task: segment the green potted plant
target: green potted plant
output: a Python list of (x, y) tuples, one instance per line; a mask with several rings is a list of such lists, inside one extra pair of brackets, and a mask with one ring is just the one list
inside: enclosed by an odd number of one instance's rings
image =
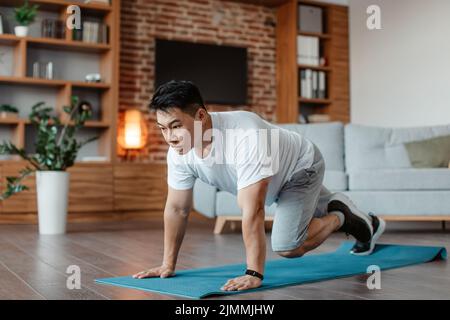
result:
[(0, 147), (0, 154), (17, 155), (28, 162), (27, 166), (20, 171), (18, 177), (7, 177), (7, 184), (4, 192), (0, 197), (0, 201), (29, 188), (22, 183), (25, 178), (36, 172), (36, 182), (39, 230), (40, 234), (58, 234), (65, 233), (66, 227), (69, 184), (69, 174), (66, 169), (73, 166), (78, 152), (85, 145), (99, 137), (92, 137), (79, 143), (75, 137), (75, 133), (84, 126), (86, 120), (92, 116), (89, 110), (80, 112), (77, 107), (78, 99), (73, 96), (71, 105), (63, 108), (70, 121), (61, 122), (59, 118), (51, 115), (53, 108), (45, 106), (44, 102), (40, 102), (33, 106), (29, 118), (32, 124), (37, 125), (37, 134), (35, 142), (36, 152), (30, 156), (23, 148), (19, 148), (10, 142), (1, 142)]
[(28, 26), (34, 21), (37, 14), (38, 5), (30, 5), (28, 1), (29, 0), (25, 0), (24, 4), (21, 7), (15, 8), (15, 18), (19, 25), (15, 27), (15, 32), (16, 36), (23, 37), (27, 36), (28, 32)]
[(18, 109), (14, 106), (7, 104), (4, 104), (0, 105), (0, 117), (1, 119), (10, 118), (17, 118), (19, 113)]

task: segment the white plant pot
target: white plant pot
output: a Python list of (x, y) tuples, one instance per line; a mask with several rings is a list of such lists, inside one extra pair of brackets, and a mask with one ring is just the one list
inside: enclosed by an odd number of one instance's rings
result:
[(38, 209), (39, 233), (45, 235), (64, 234), (66, 230), (67, 214), (68, 201), (69, 183), (70, 174), (68, 172), (60, 171), (36, 171), (36, 180)]
[(19, 37), (26, 37), (28, 33), (28, 26), (17, 26), (13, 29), (15, 30), (15, 35)]

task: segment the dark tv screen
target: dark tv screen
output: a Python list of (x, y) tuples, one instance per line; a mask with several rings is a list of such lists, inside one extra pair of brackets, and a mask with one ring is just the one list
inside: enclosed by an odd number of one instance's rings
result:
[(247, 103), (247, 48), (202, 44), (158, 39), (156, 40), (155, 75), (155, 89), (160, 85), (171, 80), (189, 80), (196, 84), (199, 88), (205, 103), (235, 105), (242, 105)]

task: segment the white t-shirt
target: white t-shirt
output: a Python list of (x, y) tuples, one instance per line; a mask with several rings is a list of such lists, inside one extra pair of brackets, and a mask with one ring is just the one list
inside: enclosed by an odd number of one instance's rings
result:
[(312, 165), (314, 157), (314, 148), (312, 143), (298, 133), (281, 128), (266, 121), (254, 113), (245, 111), (231, 111), (229, 112), (210, 112), (212, 123), (212, 130), (209, 135), (213, 137), (211, 150), (205, 158), (198, 157), (194, 149), (183, 155), (178, 154), (170, 146), (167, 154), (168, 174), (168, 185), (174, 189), (183, 190), (192, 188), (196, 178), (219, 189), (237, 195), (237, 191), (268, 177), (271, 177), (266, 198), (266, 204), (270, 205), (275, 201), (284, 183), (288, 181), (293, 173)]

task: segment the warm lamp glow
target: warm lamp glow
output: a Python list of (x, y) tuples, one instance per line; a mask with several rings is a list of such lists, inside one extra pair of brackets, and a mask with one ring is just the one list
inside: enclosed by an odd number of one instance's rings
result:
[(141, 113), (136, 110), (131, 110), (125, 113), (125, 148), (131, 149), (140, 148), (142, 143), (141, 138)]
[(145, 146), (146, 142), (147, 134), (147, 130), (146, 125), (141, 112), (138, 110), (131, 109), (133, 110), (127, 110), (125, 111), (123, 124), (119, 128), (118, 137), (118, 141), (122, 148), (127, 149), (140, 149)]

